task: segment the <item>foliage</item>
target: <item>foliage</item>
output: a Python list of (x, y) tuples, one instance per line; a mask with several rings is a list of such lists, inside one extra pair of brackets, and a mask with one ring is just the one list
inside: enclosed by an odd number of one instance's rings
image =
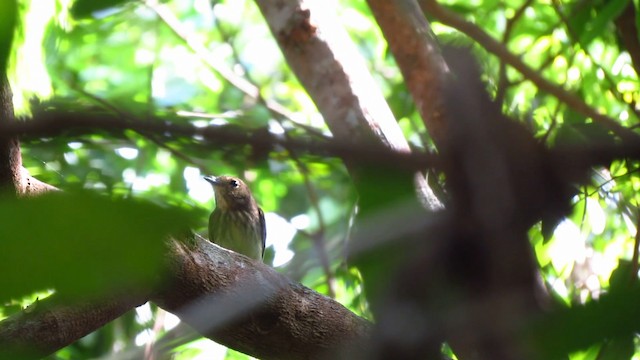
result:
[[(67, 194), (53, 193), (26, 200), (4, 200), (0, 209), (0, 216), (7, 220), (0, 231), (0, 236), (3, 240), (0, 258), (4, 275), (3, 287), (0, 291), (0, 300), (6, 301), (38, 290), (50, 288), (72, 295), (103, 295), (124, 279), (134, 288), (146, 283), (152, 283), (157, 276), (162, 262), (163, 245), (157, 242), (169, 234), (187, 230), (190, 226), (185, 214), (130, 200), (115, 201), (89, 194), (75, 193)], [(23, 269), (18, 276), (11, 276), (11, 269)], [(29, 256), (14, 256), (23, 252)], [(31, 226), (36, 221), (39, 226)]]
[[(117, 0), (102, 2), (52, 0), (20, 0), (22, 23), (14, 42), (9, 74), (21, 115), (43, 107), (107, 112), (123, 117), (145, 118), (160, 117), (169, 121), (199, 125), (230, 125), (245, 129), (263, 129), (294, 138), (327, 136), (328, 130), (305, 91), (287, 67), (256, 6), (249, 0), (172, 0), (163, 3), (179, 21), (180, 30), (146, 3)], [(344, 166), (339, 160), (299, 155), (285, 148), (262, 155), (247, 147), (201, 146), (183, 139), (166, 142), (139, 133), (127, 132), (123, 138), (98, 133), (82, 137), (28, 139), (22, 143), (24, 165), (36, 178), (66, 190), (91, 189), (110, 198), (134, 198), (183, 210), (199, 220), (195, 230), (204, 231), (212, 200), (211, 188), (199, 178), (206, 173), (238, 175), (246, 179), (268, 216), (267, 261), (296, 280), (337, 299), (357, 313), (369, 316), (358, 271), (348, 266), (343, 255), (357, 198)], [(544, 329), (554, 329), (542, 343), (557, 344), (553, 341), (586, 326), (604, 323), (611, 327), (606, 333), (586, 332), (548, 351), (572, 352), (571, 359), (628, 358), (637, 350), (637, 320), (624, 322), (626, 311), (635, 314), (630, 302), (639, 298), (635, 288), (626, 298), (613, 293), (612, 273), (633, 256), (637, 226), (638, 162), (624, 158), (592, 172), (592, 184), (581, 188), (573, 203), (574, 213), (545, 237), (542, 223), (529, 231), (545, 282), (566, 310), (548, 323), (539, 324)], [(581, 97), (590, 106), (632, 128), (640, 121), (635, 105), (640, 99), (638, 76), (613, 21), (634, 1), (453, 1), (445, 5), (496, 38), (548, 80)], [(33, 239), (18, 239), (5, 245), (13, 248), (0, 252), (0, 263), (9, 268), (22, 268), (13, 287), (3, 282), (0, 299), (14, 299), (51, 288), (54, 283), (29, 282), (30, 272), (41, 271), (48, 254), (75, 256), (99, 249), (89, 244), (109, 245), (103, 262), (91, 264), (102, 275), (114, 257), (139, 255), (153, 248), (149, 242), (172, 229), (155, 227), (160, 223), (137, 223), (144, 211), (156, 218), (174, 214), (155, 206), (125, 202), (83, 196), (71, 201), (53, 197), (12, 209), (0, 208), (0, 217), (15, 220), (14, 227), (29, 227), (19, 219), (40, 222)], [(490, 93), (502, 103), (505, 112), (525, 123), (538, 138), (551, 146), (592, 143), (614, 143), (613, 135), (598, 123), (585, 118), (550, 94), (542, 91), (521, 74), (475, 42)], [(338, 17), (369, 64), (407, 138), (419, 149), (432, 146), (380, 32), (364, 0), (350, 0), (338, 4)], [(98, 357), (114, 351), (116, 338), (135, 348), (135, 335), (151, 330), (153, 323), (140, 323), (132, 314), (88, 337), (55, 355), (62, 360), (86, 354)], [(24, 244), (53, 245), (43, 237), (55, 230), (58, 237), (77, 236), (73, 248), (47, 248), (45, 253), (30, 252), (30, 261), (22, 264), (8, 254), (25, 253)], [(88, 292), (84, 263), (64, 262), (55, 273), (69, 288)], [(474, 43), (465, 35), (431, 18), (433, 29), (442, 43)], [(257, 86), (260, 96), (251, 96), (232, 84), (224, 70)], [(264, 99), (278, 102), (293, 114), (289, 118), (266, 109)], [(118, 270), (149, 275), (153, 268), (153, 256), (139, 260), (144, 271)], [(50, 10), (40, 29), (32, 24), (44, 2)], [(120, 229), (136, 230), (137, 244), (125, 241)], [(0, 238), (11, 238), (13, 228), (0, 228)], [(599, 312), (602, 307), (616, 309), (615, 314)], [(122, 243), (107, 243), (110, 238), (123, 239)], [(190, 355), (196, 350), (180, 348)], [(35, 95), (40, 101), (26, 102)], [(2, 314), (13, 312), (8, 305)], [(22, 216), (36, 211), (41, 215)]]

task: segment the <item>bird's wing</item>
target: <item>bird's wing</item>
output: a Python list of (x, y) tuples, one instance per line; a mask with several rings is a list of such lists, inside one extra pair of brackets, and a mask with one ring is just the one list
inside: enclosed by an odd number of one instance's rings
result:
[(258, 208), (259, 215), (260, 229), (260, 233), (262, 245), (262, 256), (264, 256), (264, 253), (266, 241), (266, 225), (264, 213), (261, 208)]

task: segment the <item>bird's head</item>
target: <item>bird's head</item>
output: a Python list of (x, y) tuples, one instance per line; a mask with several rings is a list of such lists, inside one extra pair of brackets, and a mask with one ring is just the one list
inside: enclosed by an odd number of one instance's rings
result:
[(238, 178), (227, 176), (205, 176), (204, 179), (212, 185), (214, 189), (216, 203), (216, 207), (224, 211), (229, 210), (234, 210), (250, 208), (255, 204), (249, 188), (243, 181)]

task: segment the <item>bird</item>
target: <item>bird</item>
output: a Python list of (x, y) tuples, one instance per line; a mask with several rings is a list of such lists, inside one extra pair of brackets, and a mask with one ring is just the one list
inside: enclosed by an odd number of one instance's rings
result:
[(266, 226), (264, 213), (253, 197), (249, 188), (241, 179), (230, 176), (207, 176), (203, 178), (213, 186), (216, 205), (209, 218), (208, 230), (210, 241), (220, 246), (259, 261), (263, 260), (266, 236)]

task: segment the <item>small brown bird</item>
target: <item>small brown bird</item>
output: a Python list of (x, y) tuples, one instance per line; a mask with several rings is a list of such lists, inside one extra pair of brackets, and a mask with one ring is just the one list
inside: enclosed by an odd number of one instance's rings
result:
[(229, 176), (205, 176), (204, 179), (212, 185), (214, 189), (216, 206), (209, 219), (209, 237), (210, 241), (225, 248), (245, 255), (251, 258), (262, 261), (265, 246), (266, 234), (266, 229), (264, 213), (258, 206), (246, 184), (240, 179)]

